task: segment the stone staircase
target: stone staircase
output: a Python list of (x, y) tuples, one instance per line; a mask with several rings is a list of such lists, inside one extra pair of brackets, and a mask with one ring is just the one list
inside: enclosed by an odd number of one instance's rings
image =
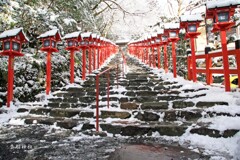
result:
[[(151, 136), (156, 133), (168, 136), (180, 136), (187, 132), (214, 137), (230, 137), (236, 134), (240, 130), (225, 130), (224, 132), (209, 128), (209, 123), (198, 122), (199, 119), (217, 116), (240, 116), (223, 113), (206, 112), (205, 109), (216, 105), (228, 105), (228, 102), (211, 102), (199, 101), (196, 99), (207, 95), (203, 92), (209, 89), (205, 87), (194, 89), (185, 89), (182, 85), (177, 82), (169, 80), (164, 80), (153, 73), (148, 67), (143, 65), (134, 58), (127, 57), (127, 63), (128, 70), (125, 75), (117, 74), (115, 70), (111, 70), (110, 75), (111, 79), (110, 94), (110, 109), (107, 108), (106, 84), (107, 80), (106, 76), (102, 76), (100, 80), (100, 127), (103, 132), (114, 135), (133, 136), (142, 136), (144, 135)], [(77, 127), (79, 132), (89, 134), (95, 131), (96, 109), (96, 94), (95, 77), (98, 72), (95, 72), (87, 77), (86, 81), (78, 87), (65, 88), (54, 93), (54, 98), (48, 99), (48, 104), (29, 109), (19, 108), (18, 112), (30, 112), (27, 116), (21, 117), (29, 125), (33, 124), (54, 125), (67, 129), (71, 129), (75, 130)], [(115, 65), (121, 55), (118, 55), (107, 66)], [(119, 77), (119, 87), (117, 87), (116, 77)], [(109, 67), (103, 67), (100, 71), (107, 69)]]

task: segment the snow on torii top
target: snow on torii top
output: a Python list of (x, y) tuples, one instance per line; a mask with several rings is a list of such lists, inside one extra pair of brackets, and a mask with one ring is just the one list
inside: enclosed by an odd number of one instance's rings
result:
[(28, 42), (29, 40), (25, 34), (22, 27), (21, 28), (17, 28), (9, 30), (7, 30), (0, 34), (0, 40), (2, 40), (6, 39), (10, 37), (14, 37), (18, 35), (20, 36), (20, 41), (24, 42)]
[(61, 36), (58, 29), (54, 29), (49, 31), (48, 31), (42, 34), (38, 37), (36, 38), (40, 39), (44, 39), (50, 37), (54, 37), (56, 41), (61, 41)]

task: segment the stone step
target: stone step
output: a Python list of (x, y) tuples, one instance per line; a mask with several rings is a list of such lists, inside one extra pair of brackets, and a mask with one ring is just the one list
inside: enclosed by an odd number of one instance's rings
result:
[(132, 102), (134, 101), (139, 103), (150, 102), (168, 101), (180, 100), (184, 100), (190, 98), (188, 97), (177, 96), (169, 95), (171, 96), (166, 95), (160, 96), (144, 96), (138, 97), (140, 96), (131, 95), (133, 96), (129, 97), (129, 101)]
[(132, 102), (123, 102), (120, 104), (120, 108), (124, 110), (135, 110), (139, 108), (139, 104)]
[[(52, 102), (59, 101), (57, 102), (61, 102), (64, 100), (60, 100), (64, 98), (65, 99), (72, 98), (79, 99), (79, 98), (81, 99), (83, 97), (95, 97), (96, 95), (96, 91), (91, 91), (93, 92), (59, 92), (54, 95), (55, 96), (60, 98), (53, 98), (47, 99)], [(101, 96), (107, 95), (107, 89), (105, 88), (101, 88), (100, 93)], [(110, 95), (118, 94), (118, 92), (116, 91), (111, 91), (110, 89)]]
[(198, 89), (187, 89), (181, 90), (185, 93), (194, 92), (196, 92), (204, 90), (208, 90), (208, 88), (200, 88)]
[(113, 111), (101, 110), (100, 113), (101, 111), (101, 115), (100, 117), (104, 119), (107, 118), (115, 118), (126, 119), (131, 117), (131, 113), (130, 113), (126, 111)]
[[(87, 81), (81, 86), (86, 87), (95, 87), (96, 85), (96, 81)], [(109, 81), (106, 80), (104, 81), (102, 81), (98, 84), (101, 86), (107, 86), (107, 82)], [(110, 80), (110, 84), (113, 85), (117, 85), (117, 83), (115, 83), (115, 78), (114, 80)]]
[(92, 111), (86, 111), (79, 109), (74, 109), (66, 108), (68, 109), (56, 108), (34, 108), (36, 109), (31, 109), (29, 113), (32, 115), (38, 115), (54, 117), (61, 118), (71, 118), (77, 116), (81, 118), (93, 118), (94, 116), (94, 112)]
[(77, 116), (79, 116), (80, 112), (80, 110), (65, 109), (55, 108), (57, 109), (52, 109), (50, 112), (49, 116), (54, 117), (62, 117), (71, 118)]
[(143, 77), (154, 78), (159, 78), (157, 76), (151, 73), (145, 72), (140, 72), (136, 73), (128, 73), (126, 76), (127, 79), (135, 79), (139, 77)]
[(182, 92), (180, 92), (176, 90), (167, 90), (151, 91), (151, 88), (148, 89), (150, 90), (140, 90), (143, 88), (139, 87), (137, 89), (137, 86), (135, 90), (133, 89), (129, 91), (128, 91), (124, 94), (127, 96), (154, 96), (165, 95), (169, 94), (170, 95), (177, 95), (181, 93)]
[(81, 87), (83, 88), (77, 87), (69, 87), (71, 88), (66, 88), (68, 89), (64, 88), (63, 87), (62, 91), (73, 92), (78, 92), (76, 93), (81, 92), (90, 92), (95, 91), (95, 87), (89, 88), (85, 88)]
[(134, 117), (142, 121), (157, 121), (161, 120), (168, 121), (175, 121), (179, 120), (184, 121), (195, 121), (200, 118), (202, 117), (202, 110), (193, 110), (189, 111), (181, 110), (157, 110), (153, 112), (152, 110), (147, 110), (143, 111), (139, 111), (133, 114), (136, 116)]
[(44, 107), (57, 108), (82, 108), (86, 107), (92, 103), (76, 103), (62, 102), (50, 102)]
[[(110, 95), (109, 99), (110, 101), (114, 101), (118, 102), (120, 98), (118, 97), (112, 96)], [(108, 98), (105, 96), (100, 99), (102, 101), (108, 101)]]
[[(118, 108), (119, 107), (119, 103), (115, 101), (110, 101), (109, 104), (110, 107), (114, 108)], [(100, 102), (99, 107), (100, 108), (104, 108), (109, 107), (107, 105), (107, 101), (105, 104), (101, 104)], [(90, 106), (91, 109), (96, 109), (96, 103), (92, 103)]]
[[(31, 111), (29, 110), (31, 109), (23, 108), (18, 108), (17, 111), (17, 113), (23, 113)], [(0, 109), (0, 113), (1, 115), (1, 111)]]
[(81, 124), (85, 125), (89, 125), (89, 121), (87, 121), (83, 119), (72, 119), (60, 118), (44, 117), (25, 117), (24, 119), (25, 124), (35, 124), (33, 125), (39, 124), (48, 125), (52, 125), (56, 124), (56, 126), (66, 129), (74, 129), (72, 128), (76, 127)]
[(210, 117), (222, 116), (235, 117), (237, 116), (240, 117), (240, 113), (230, 114), (232, 113), (220, 112), (210, 111), (206, 111), (206, 114)]
[(147, 102), (141, 103), (143, 104), (139, 107), (143, 110), (150, 109), (154, 110), (167, 109), (168, 109), (169, 104), (168, 103), (167, 101), (162, 101), (164, 102)]
[(210, 102), (204, 101), (200, 101), (196, 103), (196, 107), (203, 108), (214, 107), (212, 106), (219, 105), (223, 105), (228, 106), (229, 105), (228, 102), (220, 101), (213, 102), (209, 101)]
[(187, 129), (187, 126), (181, 125), (160, 123), (156, 125), (145, 125), (139, 124), (127, 125), (121, 124), (123, 125), (115, 124), (104, 123), (100, 124), (100, 126), (103, 131), (108, 131), (106, 132), (114, 134), (119, 134), (123, 136), (138, 136), (147, 135), (151, 136), (152, 134), (157, 132), (161, 135), (172, 136), (180, 136), (184, 134), (186, 129)]
[(217, 129), (212, 129), (205, 127), (197, 127), (199, 128), (194, 128), (190, 130), (190, 133), (195, 134), (197, 134), (211, 137), (218, 138), (223, 137), (225, 138), (232, 137), (240, 131), (239, 129), (231, 129), (223, 131), (215, 130)]
[(173, 106), (172, 107), (176, 109), (180, 108), (184, 108), (191, 107), (195, 106), (195, 103), (190, 101), (179, 100), (177, 101), (173, 101)]
[(144, 87), (148, 86), (147, 87), (151, 88), (151, 90), (167, 90), (167, 91), (181, 88), (183, 86), (181, 85), (174, 85), (170, 86), (172, 85), (168, 86), (169, 85), (165, 86), (167, 85), (157, 84), (152, 82), (148, 82), (139, 84), (135, 82), (131, 83), (130, 81), (129, 83), (121, 84), (122, 86), (126, 87), (126, 89), (130, 90), (134, 89), (134, 90), (140, 86)]
[(141, 83), (133, 81), (129, 81), (127, 84), (126, 82), (127, 86), (141, 86), (139, 85), (146, 86), (153, 87), (157, 84), (154, 84), (154, 83), (150, 81), (151, 82), (143, 82)]

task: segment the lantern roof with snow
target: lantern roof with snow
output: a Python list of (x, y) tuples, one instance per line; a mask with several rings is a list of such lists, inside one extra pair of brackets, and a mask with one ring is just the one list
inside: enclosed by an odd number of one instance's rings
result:
[(151, 34), (148, 34), (147, 36), (147, 40), (150, 40), (151, 38)]
[(81, 38), (84, 39), (91, 39), (92, 37), (92, 33), (90, 32), (83, 32), (85, 33), (81, 33)]
[(211, 9), (222, 8), (231, 6), (235, 6), (240, 5), (240, 0), (218, 0), (216, 1), (210, 1), (206, 3), (206, 5), (207, 9)]
[(153, 38), (157, 38), (157, 33), (155, 32), (151, 34), (152, 39)]
[(172, 30), (179, 29), (180, 28), (180, 24), (178, 23), (165, 23), (164, 25), (164, 29), (166, 29), (169, 30), (167, 29)]
[(54, 37), (56, 41), (60, 41), (61, 40), (61, 36), (58, 29), (55, 29), (48, 31), (42, 34), (38, 37), (36, 38), (40, 39), (44, 39), (50, 37)]
[(81, 39), (81, 32), (79, 31), (75, 32), (73, 32), (65, 35), (63, 38), (64, 39), (71, 39), (75, 38), (79, 40)]
[(229, 13), (229, 16), (233, 16), (235, 11), (235, 7), (236, 9), (239, 4), (240, 6), (240, 0), (219, 0), (215, 1), (211, 1), (206, 3), (206, 16), (207, 20), (209, 18), (216, 18), (217, 13), (222, 12)]
[(23, 30), (23, 28), (14, 28), (16, 29), (7, 30), (0, 34), (0, 40), (6, 39), (12, 37), (18, 36), (19, 34), (20, 40), (20, 41), (24, 42), (28, 42), (29, 40), (25, 34)]
[(183, 22), (200, 22), (204, 20), (201, 14), (195, 14), (191, 15), (183, 15), (180, 17), (180, 21)]
[(96, 33), (92, 33), (92, 37), (93, 39), (97, 39), (97, 37), (98, 37)]
[(100, 37), (100, 41), (103, 41), (104, 38), (102, 37)]
[(157, 32), (158, 36), (159, 35), (164, 33), (164, 30), (162, 29), (158, 29)]

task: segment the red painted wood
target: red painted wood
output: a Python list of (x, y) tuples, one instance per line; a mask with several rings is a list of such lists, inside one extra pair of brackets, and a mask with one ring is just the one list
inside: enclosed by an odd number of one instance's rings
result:
[(96, 68), (96, 48), (93, 48), (93, 70), (97, 69)]
[(158, 69), (162, 68), (161, 67), (161, 58), (160, 51), (160, 47), (161, 46), (157, 47), (158, 61)]
[(92, 70), (92, 48), (90, 47), (88, 51), (88, 56), (89, 62), (88, 66), (89, 70), (89, 74), (91, 74)]
[(70, 83), (74, 83), (74, 62), (75, 64), (74, 59), (74, 50), (71, 50), (70, 53)]
[(192, 78), (193, 82), (197, 82), (196, 68), (196, 64), (195, 49), (195, 45), (194, 38), (192, 37), (190, 38), (191, 48), (191, 54), (192, 58), (191, 56), (192, 60), (191, 59), (192, 67)]
[(167, 49), (167, 44), (164, 44), (164, 69), (166, 74), (168, 71), (168, 62)]
[(175, 42), (172, 42), (172, 57), (173, 61), (172, 59), (173, 67), (173, 73), (175, 79), (177, 77), (177, 73), (176, 60), (176, 46)]
[(187, 61), (188, 75), (188, 80), (192, 80), (192, 62), (191, 58), (193, 57), (189, 56), (187, 57)]
[(224, 29), (222, 29), (220, 33), (221, 38), (222, 50), (223, 61), (224, 71), (224, 77), (225, 87), (225, 91), (227, 92), (231, 91), (230, 82), (229, 64), (227, 47), (226, 34), (226, 30)]
[(87, 49), (83, 48), (82, 53), (82, 80), (85, 80), (86, 78), (86, 50)]
[(205, 59), (206, 65), (206, 82), (209, 86), (212, 82), (212, 75), (210, 71), (211, 65), (212, 67), (212, 60), (210, 56), (208, 55), (210, 54), (206, 54), (206, 61)]
[(50, 50), (48, 53), (47, 51), (47, 56), (46, 71), (46, 94), (49, 95), (51, 88), (51, 56), (52, 52)]
[(10, 107), (11, 102), (13, 99), (13, 90), (14, 74), (14, 56), (9, 56), (8, 63), (8, 87), (7, 102), (7, 107)]

